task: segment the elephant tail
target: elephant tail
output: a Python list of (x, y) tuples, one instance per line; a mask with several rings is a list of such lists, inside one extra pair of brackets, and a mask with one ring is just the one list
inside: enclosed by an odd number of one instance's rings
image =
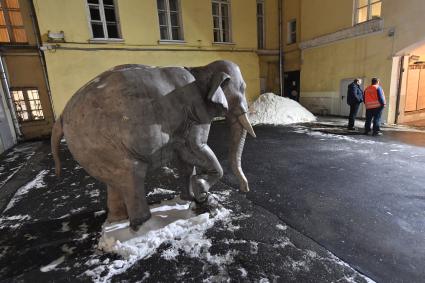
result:
[(62, 117), (61, 115), (56, 121), (53, 127), (51, 137), (51, 149), (53, 157), (55, 164), (55, 172), (58, 177), (61, 175), (61, 163), (59, 154), (59, 150), (60, 142), (63, 136)]

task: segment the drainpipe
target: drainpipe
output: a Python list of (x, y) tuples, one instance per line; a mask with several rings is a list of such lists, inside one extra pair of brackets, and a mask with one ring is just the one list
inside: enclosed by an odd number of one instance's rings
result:
[(32, 24), (36, 41), (37, 49), (40, 62), (41, 66), (42, 66), (43, 76), (45, 81), (47, 92), (49, 98), (50, 104), (53, 114), (54, 119), (56, 120), (56, 116), (53, 103), (50, 85), (48, 76), (47, 67), (45, 62), (45, 58), (44, 54), (41, 49), (41, 36), (40, 31), (38, 27), (38, 23), (35, 12), (35, 8), (34, 4), (32, 0), (28, 0), (30, 9), (30, 16), (32, 20)]
[(283, 56), (282, 37), (282, 17), (283, 19), (282, 12), (283, 0), (278, 0), (278, 9), (279, 17), (278, 15), (279, 23), (279, 86), (280, 96), (283, 96), (284, 91), (283, 80)]
[(400, 60), (399, 70), (398, 85), (396, 101), (395, 118), (394, 123), (397, 125), (400, 112), (399, 112), (401, 92), (403, 76), (404, 68), (404, 60), (405, 56), (403, 55)]
[(22, 132), (21, 132), (19, 123), (17, 119), (17, 115), (15, 109), (14, 105), (13, 107), (13, 102), (10, 91), (10, 87), (8, 82), (7, 75), (5, 67), (3, 60), (3, 56), (1, 56), (0, 59), (0, 71), (1, 83), (3, 87), (3, 89), (7, 97), (6, 102), (8, 108), (11, 115), (12, 121), (15, 131), (18, 140), (20, 140), (22, 136)]

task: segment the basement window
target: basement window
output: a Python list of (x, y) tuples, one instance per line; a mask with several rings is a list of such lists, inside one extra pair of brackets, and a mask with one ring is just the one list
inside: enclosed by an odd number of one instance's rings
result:
[(296, 19), (294, 19), (288, 22), (287, 40), (287, 44), (292, 44), (296, 42), (297, 38), (297, 23)]
[(114, 0), (87, 0), (89, 12), (90, 26), (92, 34), (92, 39), (121, 39), (120, 31), (119, 26), (118, 14), (116, 10), (116, 4)]
[(180, 10), (180, 0), (157, 0), (158, 15), (159, 19), (160, 35), (160, 40), (183, 40), (183, 35), (182, 30)]
[(25, 31), (22, 17), (18, 0), (0, 0), (0, 42), (5, 43), (28, 43), (26, 32)]
[(356, 24), (364, 22), (375, 19), (377, 19), (381, 18), (381, 16), (382, 0), (356, 0), (355, 21)]
[(38, 90), (34, 88), (25, 88), (15, 89), (15, 88), (11, 90), (12, 97), (16, 112), (17, 116), (19, 122), (27, 122), (31, 121), (44, 120), (44, 115)]
[(265, 25), (264, 20), (265, 16), (265, 9), (264, 0), (257, 0), (257, 37), (258, 35), (257, 41), (258, 49), (264, 49), (265, 47)]
[(214, 42), (219, 43), (231, 43), (230, 20), (230, 0), (212, 0), (212, 5), (213, 27)]

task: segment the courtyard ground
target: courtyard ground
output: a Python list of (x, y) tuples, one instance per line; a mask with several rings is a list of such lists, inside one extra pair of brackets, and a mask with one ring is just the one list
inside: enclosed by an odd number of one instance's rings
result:
[[(64, 174), (59, 180), (55, 177), (48, 142), (23, 143), (0, 157), (0, 280), (6, 282), (105, 282), (159, 282), (192, 281), (221, 282), (227, 280), (247, 282), (386, 282), (421, 282), (425, 275), (425, 240), (423, 236), (425, 227), (425, 173), (425, 132), (405, 128), (386, 127), (383, 137), (373, 137), (345, 132), (344, 121), (322, 119), (316, 123), (278, 127), (256, 126), (257, 139), (248, 138), (243, 156), (243, 166), (252, 191), (245, 195), (237, 192), (238, 184), (229, 169), (226, 153), (228, 134), (226, 125), (220, 122), (213, 125), (209, 142), (225, 169), (225, 176), (214, 188), (212, 197), (224, 213), (220, 218), (215, 213), (217, 207), (199, 207), (196, 213), (211, 215), (209, 225), (190, 230), (153, 246), (147, 257), (139, 258), (133, 254), (127, 257), (99, 251), (97, 245), (106, 216), (105, 186), (91, 177), (73, 160), (64, 143), (61, 150)], [(173, 170), (163, 169), (151, 173), (148, 182), (149, 202), (154, 203), (175, 197), (183, 185)]]

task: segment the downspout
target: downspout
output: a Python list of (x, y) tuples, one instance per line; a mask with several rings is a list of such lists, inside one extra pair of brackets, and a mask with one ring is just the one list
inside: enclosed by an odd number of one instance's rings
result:
[(56, 115), (54, 109), (53, 100), (52, 98), (50, 85), (48, 76), (47, 67), (45, 62), (45, 58), (44, 54), (41, 49), (41, 36), (40, 31), (38, 27), (38, 23), (35, 12), (35, 8), (34, 4), (32, 0), (28, 0), (30, 8), (30, 16), (32, 20), (32, 22), (34, 33), (36, 40), (37, 49), (40, 62), (40, 63), (42, 67), (43, 76), (45, 81), (47, 92), (49, 98), (50, 104), (53, 114), (54, 119), (56, 120)]
[(283, 96), (284, 91), (283, 80), (283, 55), (282, 38), (283, 34), (282, 33), (282, 17), (283, 19), (282, 10), (282, 5), (283, 0), (277, 0), (278, 2), (278, 9), (279, 17), (278, 15), (279, 23), (279, 88), (280, 96)]
[(400, 60), (399, 70), (398, 85), (396, 101), (395, 118), (394, 123), (397, 124), (398, 122), (399, 112), (401, 93), (402, 83), (403, 79), (404, 67), (404, 60), (405, 56), (403, 55)]
[(12, 121), (18, 141), (22, 136), (22, 132), (21, 132), (19, 123), (17, 119), (17, 115), (15, 109), (10, 91), (9, 83), (8, 82), (7, 75), (3, 60), (3, 56), (0, 56), (0, 69), (1, 83), (3, 87), (3, 89), (7, 97), (6, 103), (11, 115)]

